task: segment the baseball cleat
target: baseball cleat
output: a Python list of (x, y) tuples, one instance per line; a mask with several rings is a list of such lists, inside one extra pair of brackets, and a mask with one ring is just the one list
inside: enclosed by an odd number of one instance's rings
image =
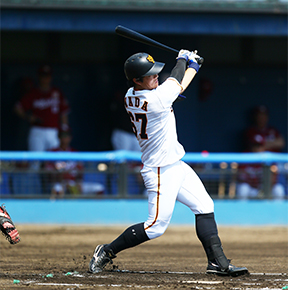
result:
[(11, 244), (17, 244), (19, 241), (20, 243), (20, 237), (18, 232), (14, 224), (13, 223), (11, 218), (6, 209), (4, 205), (3, 205), (1, 206), (0, 207), (0, 230), (1, 230), (3, 234), (10, 243)]
[(98, 245), (95, 250), (92, 258), (89, 264), (89, 268), (88, 272), (93, 273), (97, 273), (102, 272), (105, 267), (108, 263), (113, 263), (112, 259), (116, 258), (116, 255), (110, 249), (108, 252), (104, 251), (104, 246), (106, 246), (106, 244), (102, 245)]
[(237, 267), (231, 264), (230, 265), (230, 261), (229, 261), (229, 265), (227, 269), (223, 270), (216, 264), (210, 261), (208, 261), (208, 264), (206, 273), (209, 274), (215, 274), (221, 276), (230, 276), (235, 277), (249, 273), (247, 268), (245, 267)]

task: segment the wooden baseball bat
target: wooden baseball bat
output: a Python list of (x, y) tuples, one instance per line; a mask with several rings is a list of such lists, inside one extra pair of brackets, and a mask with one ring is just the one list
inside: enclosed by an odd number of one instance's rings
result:
[[(179, 51), (175, 49), (163, 44), (148, 37), (144, 35), (133, 30), (127, 28), (120, 25), (119, 25), (115, 28), (115, 32), (119, 35), (138, 42), (143, 43), (147, 45), (156, 47), (173, 53), (179, 53)], [(197, 59), (198, 64), (203, 64), (204, 60), (201, 56), (198, 61)]]

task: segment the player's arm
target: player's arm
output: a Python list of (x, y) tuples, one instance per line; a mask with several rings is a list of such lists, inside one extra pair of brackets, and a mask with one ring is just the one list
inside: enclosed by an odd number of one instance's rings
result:
[(177, 80), (181, 86), (181, 91), (180, 93), (184, 92), (185, 90), (189, 85), (195, 76), (198, 71), (200, 67), (197, 62), (197, 59), (200, 58), (197, 54), (197, 51), (193, 52), (191, 52), (187, 50), (182, 49), (179, 53), (177, 58), (177, 62), (171, 73), (170, 77), (171, 77)]
[(38, 118), (36, 117), (32, 114), (28, 114), (24, 109), (20, 103), (17, 103), (15, 107), (14, 106), (14, 111), (18, 116), (24, 120), (25, 120), (32, 124), (37, 123)]
[(189, 85), (197, 73), (200, 67), (198, 63), (197, 64), (197, 59), (200, 58), (197, 54), (197, 51), (193, 52), (193, 51), (189, 53), (188, 56), (186, 54), (185, 56), (187, 60), (187, 63), (188, 67), (185, 73), (181, 83), (182, 88), (181, 93), (183, 93)]
[(19, 117), (23, 119), (27, 119), (26, 114), (22, 106), (21, 106), (18, 102), (14, 108), (14, 111)]
[(165, 98), (158, 97), (164, 106), (172, 106), (170, 104), (185, 98), (184, 96), (179, 96), (187, 87), (190, 83), (194, 77), (199, 68), (199, 66), (196, 60), (198, 58), (200, 58), (196, 53), (185, 50), (181, 50), (178, 55), (176, 64), (173, 69), (168, 79), (156, 89), (159, 93), (160, 96), (165, 96)]
[(181, 93), (183, 93), (189, 85), (195, 76), (197, 72), (194, 68), (191, 68), (189, 66), (185, 72), (183, 79), (181, 83), (182, 88)]
[(284, 148), (285, 144), (285, 141), (283, 137), (282, 136), (278, 136), (275, 140), (271, 141), (265, 141), (264, 147), (265, 145), (265, 150), (269, 150), (276, 149), (280, 150)]
[(64, 129), (68, 128), (68, 114), (66, 113), (62, 113), (61, 116), (61, 125)]
[(68, 128), (69, 123), (68, 119), (68, 115), (70, 112), (70, 106), (67, 99), (64, 96), (60, 90), (60, 118), (61, 126), (63, 126), (63, 129)]
[(177, 80), (180, 85), (182, 81), (185, 73), (187, 61), (186, 61), (185, 57), (177, 58), (177, 61), (175, 66), (171, 72), (170, 77), (171, 78), (173, 78)]

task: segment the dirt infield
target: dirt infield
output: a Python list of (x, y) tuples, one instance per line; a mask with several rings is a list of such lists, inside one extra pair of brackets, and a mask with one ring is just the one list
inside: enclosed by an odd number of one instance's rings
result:
[(123, 231), (126, 227), (62, 226), (36, 226), (18, 225), (21, 241), (18, 245), (11, 246), (1, 235), (0, 282), (0, 289), (49, 289), (63, 289), (67, 290), (79, 289), (177, 289), (281, 289), (288, 284), (288, 247), (288, 232), (286, 227), (220, 227), (219, 232), (227, 257), (233, 259), (232, 263), (241, 266), (246, 266), (251, 274), (236, 278), (213, 276), (204, 273), (207, 265), (205, 255), (201, 245), (196, 236), (194, 227), (180, 227), (170, 226), (163, 236), (155, 240), (147, 242), (137, 247), (120, 252), (112, 265), (107, 266), (106, 270), (99, 274), (87, 274), (88, 265), (96, 245), (109, 242)]

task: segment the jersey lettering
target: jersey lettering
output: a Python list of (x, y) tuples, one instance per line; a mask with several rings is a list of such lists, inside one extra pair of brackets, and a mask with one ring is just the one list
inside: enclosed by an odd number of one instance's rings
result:
[(137, 107), (138, 108), (140, 104), (140, 99), (137, 97), (135, 97), (135, 107)]
[[(130, 107), (135, 107), (139, 108), (140, 106), (140, 98), (138, 97), (132, 98), (130, 95), (129, 97), (125, 97), (124, 100), (124, 105), (127, 109), (128, 105)], [(145, 100), (141, 108), (141, 109), (147, 112), (148, 110), (148, 102), (146, 101)], [(135, 100), (134, 103), (135, 102), (133, 105), (133, 99)]]
[(129, 102), (129, 106), (133, 106), (133, 105), (131, 97), (128, 97)]
[(148, 108), (147, 109), (148, 103), (149, 102), (145, 101), (141, 108), (143, 110), (147, 112)]

